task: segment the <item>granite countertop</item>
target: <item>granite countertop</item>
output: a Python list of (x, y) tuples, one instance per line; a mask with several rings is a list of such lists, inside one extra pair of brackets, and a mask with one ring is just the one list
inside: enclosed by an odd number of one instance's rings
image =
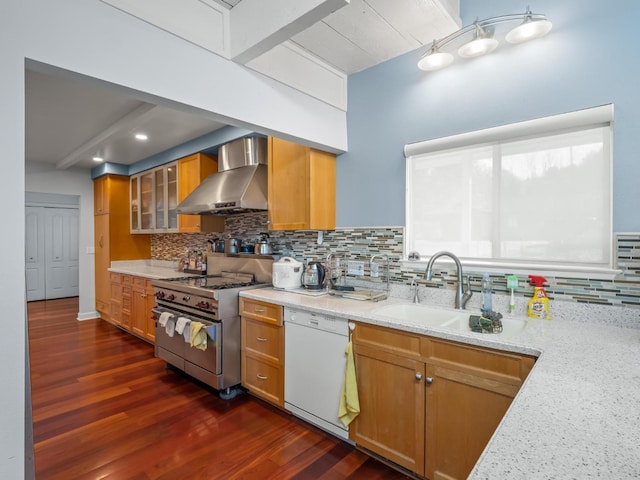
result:
[[(469, 478), (480, 479), (631, 478), (640, 477), (640, 329), (620, 326), (614, 322), (584, 321), (583, 315), (547, 320), (526, 318), (526, 326), (521, 332), (506, 336), (453, 331), (406, 322), (402, 323), (377, 315), (374, 310), (384, 305), (410, 302), (406, 299), (392, 298), (376, 303), (346, 299), (327, 295), (314, 297), (267, 288), (241, 291), (241, 296), (375, 324), (491, 348), (538, 356), (535, 366), (515, 398)], [(616, 308), (608, 307), (608, 315), (616, 315)], [(634, 311), (630, 313), (635, 320), (638, 314)]]
[(108, 271), (153, 279), (163, 279), (190, 276), (190, 275), (177, 270), (175, 262), (151, 260), (139, 260), (135, 261), (113, 261)]

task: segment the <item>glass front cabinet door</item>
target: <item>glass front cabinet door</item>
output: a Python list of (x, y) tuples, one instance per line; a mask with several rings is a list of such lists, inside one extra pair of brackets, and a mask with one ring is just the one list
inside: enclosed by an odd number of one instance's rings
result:
[(176, 210), (178, 193), (177, 170), (176, 162), (131, 176), (131, 233), (165, 233), (178, 231), (177, 216)]

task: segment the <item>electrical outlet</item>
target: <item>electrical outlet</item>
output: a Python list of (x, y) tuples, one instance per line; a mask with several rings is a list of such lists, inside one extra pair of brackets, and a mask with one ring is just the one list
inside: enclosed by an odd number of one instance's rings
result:
[(372, 262), (370, 265), (370, 276), (373, 277), (378, 277), (379, 275), (379, 264), (375, 262)]
[(347, 273), (351, 275), (360, 276), (364, 276), (364, 262), (348, 262), (348, 268)]

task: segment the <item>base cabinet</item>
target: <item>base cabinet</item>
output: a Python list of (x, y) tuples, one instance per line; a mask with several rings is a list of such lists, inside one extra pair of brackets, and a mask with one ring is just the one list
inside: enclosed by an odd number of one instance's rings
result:
[(360, 446), (372, 451), (405, 468), (422, 475), (424, 470), (425, 440), (424, 422), (425, 402), (424, 386), (415, 378), (424, 376), (424, 363), (410, 358), (406, 358), (363, 346), (359, 346), (356, 351), (356, 366), (361, 413), (350, 426), (350, 439)]
[(112, 309), (111, 322), (143, 339), (153, 343), (155, 339), (155, 321), (153, 317), (152, 310), (155, 305), (154, 291), (150, 280), (146, 278), (111, 272), (111, 290), (112, 294), (111, 303)]
[(350, 438), (360, 446), (430, 480), (466, 479), (535, 362), (533, 357), (488, 349), (371, 325), (357, 324), (353, 337), (358, 387), (361, 413), (351, 425)]
[(279, 407), (284, 409), (284, 341), (283, 310), (282, 306), (240, 297), (241, 330), (242, 372), (242, 385), (256, 396)]

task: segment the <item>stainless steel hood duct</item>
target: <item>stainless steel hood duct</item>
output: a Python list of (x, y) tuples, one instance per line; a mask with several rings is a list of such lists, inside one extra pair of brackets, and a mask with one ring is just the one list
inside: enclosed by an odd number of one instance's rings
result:
[(188, 196), (178, 206), (176, 211), (180, 214), (197, 214), (224, 215), (267, 210), (268, 206), (268, 194), (267, 139), (262, 137), (249, 137), (236, 140), (220, 147), (218, 153), (219, 172), (209, 176)]

